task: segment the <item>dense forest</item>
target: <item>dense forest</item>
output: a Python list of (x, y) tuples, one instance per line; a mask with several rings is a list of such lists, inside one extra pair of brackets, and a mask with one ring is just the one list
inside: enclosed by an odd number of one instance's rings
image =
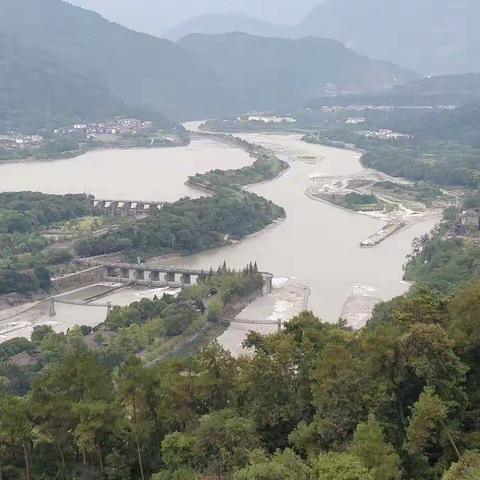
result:
[[(446, 297), (421, 288), (377, 308), (367, 327), (355, 332), (342, 324), (325, 324), (307, 311), (291, 320), (282, 332), (265, 337), (251, 333), (245, 344), (252, 354), (235, 360), (215, 343), (209, 344), (194, 358), (172, 358), (146, 368), (139, 357), (126, 355), (115, 367), (104, 360), (103, 349), (88, 350), (79, 331), (59, 336), (47, 328), (35, 332), (31, 339), (2, 347), (3, 359), (22, 349), (40, 357), (38, 365), (19, 367), (4, 361), (0, 406), (0, 469), (6, 479), (99, 479), (122, 480), (146, 478), (166, 480), (181, 479), (290, 480), (475, 480), (480, 474), (478, 399), (480, 343), (476, 328), (480, 298), (480, 285), (474, 284)], [(22, 386), (10, 378), (24, 378)]]
[(186, 198), (165, 206), (157, 212), (151, 213), (147, 218), (125, 226), (99, 237), (80, 241), (76, 246), (77, 254), (88, 256), (130, 250), (157, 255), (167, 254), (172, 252), (191, 253), (226, 244), (231, 239), (240, 239), (251, 233), (257, 232), (278, 219), (283, 218), (285, 214), (283, 209), (257, 195), (232, 189), (225, 189), (212, 196), (193, 200)]
[(83, 195), (50, 195), (32, 192), (2, 192), (0, 196), (0, 294), (13, 293), (31, 294), (39, 290), (48, 290), (50, 283), (50, 274), (46, 267), (51, 264), (60, 263), (70, 258), (68, 252), (49, 249), (50, 241), (42, 234), (42, 230), (59, 222), (85, 216), (89, 211), (87, 197)]
[(440, 292), (451, 292), (460, 286), (467, 284), (472, 281), (480, 279), (480, 248), (478, 240), (480, 236), (478, 228), (472, 227), (466, 231), (457, 232), (460, 210), (480, 208), (480, 194), (478, 193), (467, 196), (460, 208), (450, 208), (445, 210), (442, 221), (431, 236), (424, 238), (420, 248), (410, 257), (405, 268), (405, 278), (409, 280)]

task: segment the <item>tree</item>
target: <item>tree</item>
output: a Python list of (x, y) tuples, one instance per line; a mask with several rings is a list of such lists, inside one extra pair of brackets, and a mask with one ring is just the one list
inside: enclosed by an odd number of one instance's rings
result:
[(162, 313), (162, 317), (165, 319), (165, 324), (166, 334), (169, 336), (176, 336), (182, 334), (198, 317), (196, 310), (193, 306), (186, 302), (178, 302), (168, 306)]
[(362, 356), (356, 354), (356, 340), (350, 333), (344, 332), (343, 337), (331, 340), (317, 359), (317, 365), (313, 374), (315, 380), (312, 387), (314, 396), (314, 404), (317, 410), (314, 421), (315, 427), (320, 440), (320, 447), (324, 449), (330, 448), (334, 445), (342, 446), (350, 438), (359, 422), (366, 417), (372, 406), (372, 382)]
[(162, 458), (163, 462), (169, 471), (174, 471), (184, 467), (189, 467), (194, 465), (196, 457), (195, 447), (196, 449), (196, 441), (194, 437), (180, 432), (176, 432), (166, 436), (162, 442), (161, 448)]
[(26, 480), (32, 480), (31, 448), (34, 438), (34, 433), (33, 424), (29, 416), (29, 397), (0, 396), (0, 442), (8, 439), (12, 447), (20, 447), (23, 455)]
[(373, 480), (373, 476), (361, 461), (360, 459), (351, 454), (345, 453), (327, 453), (319, 456), (313, 463), (313, 472), (310, 480)]
[(35, 326), (31, 335), (31, 342), (37, 345), (40, 345), (46, 336), (50, 334), (54, 334), (55, 333), (53, 329), (50, 325), (41, 325), (39, 326)]
[(373, 480), (395, 480), (399, 479), (401, 475), (400, 466), (400, 458), (392, 446), (385, 441), (384, 434), (381, 426), (376, 419), (374, 415), (370, 414), (368, 418), (367, 422), (362, 422), (357, 426), (350, 449), (352, 454), (359, 458), (366, 467), (370, 470)]
[(118, 450), (114, 450), (106, 456), (105, 461), (105, 474), (109, 480), (131, 480), (132, 476), (131, 477), (130, 467), (125, 458), (125, 455), (120, 453)]
[(223, 409), (228, 407), (229, 403), (233, 401), (236, 387), (236, 382), (238, 378), (237, 363), (230, 353), (221, 347), (217, 341), (213, 341), (200, 351), (198, 355), (198, 363), (200, 370), (200, 374), (197, 382), (199, 389), (198, 395), (201, 399), (206, 411)]
[(254, 451), (250, 458), (249, 465), (242, 469), (236, 471), (233, 477), (236, 480), (309, 480), (310, 470), (296, 454), (291, 449), (287, 449), (282, 452), (278, 451), (271, 457), (267, 456), (263, 451)]
[(464, 399), (463, 384), (468, 368), (454, 352), (452, 340), (448, 337), (442, 326), (435, 324), (423, 324), (419, 323), (411, 327), (408, 333), (403, 339), (402, 345), (405, 362), (412, 370), (416, 376), (425, 385), (433, 387), (443, 398), (454, 399), (461, 403)]
[(442, 480), (478, 480), (480, 477), (480, 452), (476, 451), (467, 451), (462, 456), (458, 462), (453, 464), (443, 477)]
[(213, 322), (218, 322), (222, 317), (224, 310), (224, 305), (221, 299), (222, 298), (218, 298), (214, 300), (213, 300), (209, 303), (207, 313), (208, 321)]
[(84, 465), (87, 465), (87, 460), (86, 453), (94, 451), (97, 453), (102, 477), (104, 473), (104, 466), (102, 448), (101, 442), (106, 435), (113, 426), (115, 419), (111, 412), (109, 404), (104, 401), (81, 401), (73, 405), (72, 410), (77, 418), (77, 424), (74, 433), (75, 440), (78, 447), (82, 452)]
[(460, 453), (453, 437), (447, 426), (448, 409), (445, 403), (436, 395), (431, 387), (426, 387), (415, 404), (412, 409), (412, 414), (406, 432), (405, 448), (413, 462), (413, 470), (417, 471), (421, 479), (420, 472), (423, 471), (425, 476), (427, 477), (434, 459), (440, 458), (448, 446), (452, 449), (456, 458), (460, 459)]
[(259, 446), (259, 440), (255, 428), (254, 422), (248, 418), (236, 416), (234, 412), (229, 410), (220, 410), (204, 416), (200, 419), (200, 423), (194, 434), (197, 441), (198, 463), (206, 473), (220, 478), (238, 468), (244, 467), (248, 462), (250, 451)]
[(136, 357), (130, 357), (120, 366), (115, 380), (117, 397), (123, 410), (124, 415), (124, 419), (128, 432), (134, 440), (140, 472), (141, 479), (144, 480), (145, 478), (141, 447), (141, 443), (148, 438), (152, 425), (146, 396), (148, 377), (148, 372), (143, 368), (141, 360)]
[(288, 444), (288, 433), (301, 421), (304, 405), (300, 396), (300, 380), (298, 372), (298, 349), (288, 336), (280, 335), (258, 340), (263, 348), (258, 348), (253, 357), (243, 358), (239, 361), (239, 377), (238, 386), (241, 411), (255, 422), (257, 429), (261, 433), (267, 449), (273, 451), (280, 448), (285, 448)]
[(170, 470), (160, 472), (155, 474), (151, 477), (151, 480), (199, 480), (200, 477), (196, 474), (194, 470), (186, 467), (183, 467), (173, 471), (168, 471)]

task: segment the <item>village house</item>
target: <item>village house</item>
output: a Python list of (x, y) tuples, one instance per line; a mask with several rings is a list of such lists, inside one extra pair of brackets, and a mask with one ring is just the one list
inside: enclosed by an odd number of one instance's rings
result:
[(480, 230), (480, 213), (472, 209), (470, 209), (462, 212), (460, 216), (460, 222), (463, 227), (478, 230)]

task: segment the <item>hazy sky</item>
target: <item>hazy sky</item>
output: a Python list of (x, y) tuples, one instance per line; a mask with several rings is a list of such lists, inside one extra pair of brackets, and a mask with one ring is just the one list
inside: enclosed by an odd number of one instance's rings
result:
[(132, 28), (154, 34), (158, 34), (175, 25), (194, 16), (212, 13), (216, 14), (237, 13), (253, 16), (261, 19), (278, 23), (297, 23), (313, 8), (322, 2), (322, 0), (66, 0), (72, 3), (98, 12), (107, 18)]

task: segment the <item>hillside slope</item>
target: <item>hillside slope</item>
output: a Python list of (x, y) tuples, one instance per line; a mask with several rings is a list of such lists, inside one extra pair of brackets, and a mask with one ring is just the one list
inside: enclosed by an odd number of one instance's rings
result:
[(102, 84), (114, 95), (119, 97), (126, 103), (160, 111), (174, 118), (180, 118), (184, 116), (207, 115), (215, 112), (224, 105), (226, 96), (221, 90), (212, 72), (206, 68), (190, 54), (171, 42), (131, 31), (119, 25), (107, 21), (97, 14), (71, 5), (60, 0), (2, 0), (2, 14), (0, 18), (0, 33), (18, 36), (24, 44), (48, 53), (54, 59), (63, 65), (82, 72), (93, 81)]
[(110, 94), (106, 88), (78, 72), (66, 68), (46, 55), (30, 47), (26, 48), (11, 38), (0, 35), (0, 117), (0, 132), (12, 130), (33, 131), (46, 127), (56, 127), (79, 122), (103, 120), (119, 115), (133, 114), (134, 109), (128, 107), (119, 99)]
[(413, 78), (413, 74), (387, 62), (375, 61), (350, 50), (335, 41), (316, 38), (307, 38), (296, 40), (260, 37), (239, 33), (220, 35), (204, 35), (196, 34), (185, 37), (178, 44), (196, 55), (212, 68), (222, 80), (235, 94), (234, 102), (244, 110), (255, 109), (277, 109), (301, 105), (311, 98), (316, 96), (347, 91), (361, 93), (377, 91)]

